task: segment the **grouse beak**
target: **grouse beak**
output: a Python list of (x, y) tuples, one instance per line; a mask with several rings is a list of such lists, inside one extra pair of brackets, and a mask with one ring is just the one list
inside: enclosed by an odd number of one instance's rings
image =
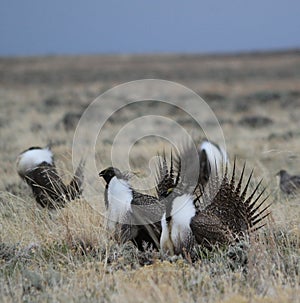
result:
[(167, 190), (167, 194), (169, 194), (173, 192), (173, 188), (170, 188)]
[(105, 173), (105, 170), (101, 171), (98, 175), (100, 176), (98, 177), (103, 177)]

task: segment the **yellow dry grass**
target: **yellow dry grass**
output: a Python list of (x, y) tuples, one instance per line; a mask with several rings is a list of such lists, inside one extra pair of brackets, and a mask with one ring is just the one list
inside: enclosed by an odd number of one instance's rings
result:
[[(286, 197), (279, 191), (275, 176), (277, 171), (284, 168), (293, 173), (300, 173), (300, 136), (299, 127), (300, 105), (300, 55), (296, 53), (253, 55), (225, 57), (193, 56), (109, 56), (0, 59), (0, 102), (1, 106), (0, 121), (1, 132), (0, 153), (1, 176), (0, 181), (0, 292), (1, 302), (223, 302), (299, 302), (300, 292), (300, 204), (299, 197)], [(105, 219), (102, 215), (103, 209), (103, 183), (99, 181), (97, 176), (90, 176), (84, 190), (91, 189), (95, 197), (89, 201), (83, 198), (70, 203), (65, 209), (49, 212), (37, 206), (28, 187), (18, 178), (15, 167), (15, 159), (19, 152), (31, 146), (52, 143), (57, 165), (65, 179), (69, 180), (72, 173), (72, 142), (75, 129), (65, 130), (63, 119), (67, 112), (81, 112), (97, 95), (117, 84), (131, 80), (150, 77), (162, 78), (179, 82), (194, 90), (206, 99), (219, 120), (225, 136), (226, 145), (231, 159), (236, 155), (240, 166), (246, 159), (248, 171), (255, 167), (254, 184), (263, 178), (263, 185), (267, 187), (272, 213), (265, 226), (252, 241), (249, 249), (247, 270), (240, 266), (232, 269), (225, 251), (217, 252), (192, 265), (181, 259), (173, 262), (162, 261), (156, 256), (150, 265), (140, 266), (137, 251), (131, 247), (120, 247), (111, 240), (105, 229)], [(181, 112), (158, 106), (153, 108), (127, 108), (106, 126), (104, 137), (96, 146), (96, 157), (99, 169), (108, 166), (113, 136), (123, 123), (152, 111), (178, 121), (198, 138), (197, 130)], [(166, 146), (160, 141), (143, 140), (132, 148), (131, 160), (132, 168), (144, 176), (148, 173), (148, 161)], [(248, 116), (263, 116), (272, 120), (271, 124), (255, 128), (241, 122)], [(193, 113), (197, 113), (198, 108), (192, 108)], [(123, 150), (118, 150), (120, 158)]]

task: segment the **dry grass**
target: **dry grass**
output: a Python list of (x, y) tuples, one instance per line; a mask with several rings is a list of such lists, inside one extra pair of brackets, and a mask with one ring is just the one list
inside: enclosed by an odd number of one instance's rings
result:
[[(9, 59), (0, 59), (0, 125), (1, 129), (0, 156), (1, 177), (0, 184), (0, 296), (2, 302), (231, 302), (299, 302), (300, 292), (300, 206), (299, 197), (286, 197), (279, 192), (274, 173), (283, 167), (295, 174), (300, 172), (299, 144), (300, 88), (299, 83), (300, 57), (298, 53), (229, 57), (171, 56), (143, 57), (101, 57)], [(199, 92), (215, 112), (223, 129), (229, 154), (236, 155), (241, 162), (246, 159), (248, 168), (255, 167), (255, 182), (263, 177), (272, 205), (272, 214), (265, 227), (251, 241), (251, 245), (246, 249), (232, 248), (211, 253), (192, 265), (180, 258), (162, 260), (158, 254), (151, 252), (142, 255), (130, 244), (119, 246), (111, 240), (105, 229), (105, 220), (101, 214), (103, 207), (103, 186), (96, 176), (89, 176), (85, 190), (93, 190), (94, 198), (88, 202), (84, 199), (73, 201), (64, 209), (50, 213), (37, 207), (28, 187), (17, 176), (14, 160), (19, 152), (33, 145), (45, 145), (52, 142), (57, 164), (64, 179), (69, 179), (72, 171), (71, 156), (75, 121), (66, 127), (64, 117), (69, 112), (78, 113), (101, 92), (119, 83), (145, 77), (158, 77), (177, 81)], [(127, 108), (107, 124), (103, 139), (98, 142), (96, 150), (99, 168), (109, 165), (112, 139), (116, 131), (125, 122), (146, 113), (160, 114), (181, 122), (184, 127), (195, 134), (194, 125), (179, 111), (150, 106)], [(147, 174), (148, 162), (163, 146), (160, 141), (145, 140), (133, 147), (131, 158), (132, 167), (143, 175)], [(247, 117), (268, 117), (273, 122), (261, 126), (249, 124)], [(235, 261), (231, 258), (232, 254), (238, 257)], [(249, 262), (244, 265), (245, 257)], [(197, 108), (191, 110), (197, 114)]]
[[(192, 265), (180, 258), (172, 262), (160, 260), (159, 256), (152, 256), (151, 265), (140, 266), (141, 256), (132, 245), (119, 246), (108, 240), (104, 229), (101, 225), (102, 219), (84, 201), (78, 201), (51, 217), (46, 212), (27, 207), (23, 204), (14, 205), (17, 199), (9, 197), (5, 208), (7, 212), (1, 211), (2, 233), (8, 237), (3, 238), (0, 252), (1, 256), (1, 288), (2, 302), (45, 301), (78, 302), (111, 301), (116, 302), (188, 302), (192, 301), (221, 302), (233, 301), (240, 302), (277, 302), (288, 301), (297, 302), (299, 294), (299, 278), (300, 262), (299, 258), (300, 236), (299, 229), (289, 224), (281, 226), (271, 221), (258, 238), (253, 239), (247, 253), (239, 251), (237, 253), (241, 260), (232, 261), (229, 250), (214, 252)], [(248, 266), (243, 265), (244, 257), (248, 257)]]

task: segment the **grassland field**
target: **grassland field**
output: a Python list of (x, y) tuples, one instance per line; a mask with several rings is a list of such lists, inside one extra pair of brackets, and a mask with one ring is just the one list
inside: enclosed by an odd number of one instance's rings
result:
[[(18, 58), (0, 58), (0, 245), (0, 302), (230, 302), (300, 302), (300, 196), (287, 196), (280, 192), (275, 174), (282, 168), (294, 174), (300, 171), (300, 51), (287, 51), (283, 52), (224, 55), (138, 55), (58, 56)], [(31, 146), (44, 146), (51, 143), (57, 166), (64, 180), (68, 181), (73, 173), (72, 160), (72, 147), (75, 129), (83, 111), (100, 94), (122, 83), (147, 78), (174, 81), (192, 89), (204, 99), (215, 114), (221, 126), (230, 160), (237, 156), (240, 172), (243, 162), (247, 161), (247, 174), (254, 167), (253, 187), (263, 178), (262, 186), (267, 188), (264, 194), (272, 204), (272, 212), (263, 228), (252, 239), (246, 254), (242, 250), (236, 253), (241, 258), (233, 262), (228, 256), (231, 251), (221, 250), (210, 254), (194, 264), (190, 264), (182, 258), (161, 260), (159, 253), (150, 251), (141, 255), (131, 243), (119, 245), (112, 240), (106, 229), (103, 215), (104, 203), (104, 184), (87, 169), (85, 191), (93, 190), (94, 198), (88, 201), (84, 198), (71, 202), (66, 208), (50, 212), (38, 207), (29, 187), (17, 176), (15, 161), (19, 153)], [(149, 102), (140, 106), (136, 105), (128, 106), (113, 115), (105, 125), (103, 135), (95, 145), (95, 155), (99, 169), (109, 166), (114, 136), (127, 122), (147, 114), (162, 115), (179, 123), (199, 140), (201, 136), (190, 117), (177, 108)], [(131, 167), (142, 175), (147, 173), (149, 160), (164, 148), (163, 141), (150, 138), (145, 138), (133, 146), (130, 158)], [(189, 108), (208, 128), (212, 127), (203, 116), (200, 108)], [(109, 106), (120, 102), (116, 98), (103, 106), (103, 112), (107, 111)], [(116, 152), (122, 158), (122, 148)], [(174, 91), (174, 98), (179, 98)]]

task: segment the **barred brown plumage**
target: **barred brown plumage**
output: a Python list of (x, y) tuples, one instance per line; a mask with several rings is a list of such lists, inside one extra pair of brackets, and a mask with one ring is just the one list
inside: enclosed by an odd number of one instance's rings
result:
[(67, 185), (64, 184), (61, 178), (58, 174), (53, 158), (53, 154), (49, 148), (31, 147), (20, 154), (17, 159), (17, 171), (20, 176), (31, 188), (34, 196), (38, 204), (42, 207), (52, 209), (65, 207), (66, 203), (79, 197), (82, 192), (84, 162), (82, 160), (76, 170), (71, 182)]
[(176, 172), (174, 171), (173, 154), (171, 150), (171, 153), (170, 168), (168, 168), (168, 165), (165, 152), (164, 151), (162, 155), (158, 154), (159, 161), (158, 161), (156, 173), (156, 192), (159, 200), (166, 198), (169, 194), (171, 189), (175, 188), (178, 184), (180, 177), (180, 171), (181, 173), (180, 165), (181, 165), (178, 161), (177, 165)]
[(297, 192), (300, 193), (300, 176), (298, 175), (291, 175), (285, 170), (280, 170), (277, 174), (280, 178), (280, 183), (279, 183), (281, 191), (287, 194), (296, 194)]

